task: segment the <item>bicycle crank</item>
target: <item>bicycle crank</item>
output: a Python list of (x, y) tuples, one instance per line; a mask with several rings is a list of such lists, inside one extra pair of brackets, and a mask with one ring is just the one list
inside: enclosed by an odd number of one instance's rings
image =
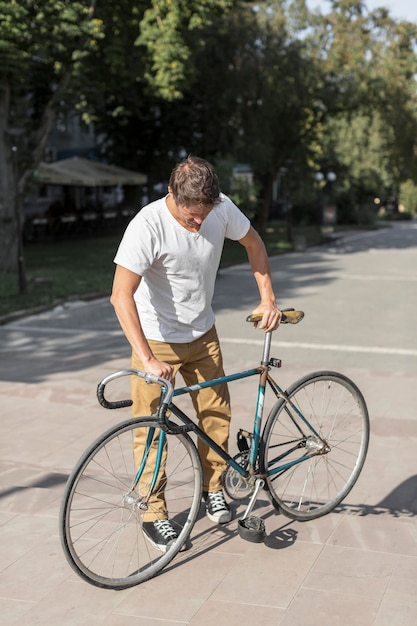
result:
[[(234, 500), (244, 500), (248, 498), (253, 494), (255, 487), (255, 477), (252, 475), (246, 478), (242, 476), (233, 467), (228, 466), (222, 476), (222, 481), (224, 490), (227, 496)], [(237, 454), (234, 459), (242, 468), (246, 469), (249, 463), (249, 451)]]

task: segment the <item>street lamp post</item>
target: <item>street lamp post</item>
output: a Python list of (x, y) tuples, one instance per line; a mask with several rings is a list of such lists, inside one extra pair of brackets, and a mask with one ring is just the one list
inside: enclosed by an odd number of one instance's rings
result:
[[(325, 174), (320, 171), (314, 175), (315, 180), (318, 184), (320, 189), (320, 223), (322, 231), (327, 228), (331, 228), (337, 221), (337, 208), (334, 199), (334, 194), (333, 185), (337, 178), (336, 174), (332, 171), (329, 171)], [(323, 194), (325, 186), (328, 190), (328, 194)], [(325, 184), (323, 184), (325, 180)]]
[(17, 237), (17, 264), (18, 268), (19, 290), (20, 295), (26, 294), (27, 290), (27, 281), (23, 239), (23, 218), (21, 208), (19, 201), (18, 183), (17, 146), (13, 145), (11, 149), (12, 153), (13, 176), (14, 192), (14, 213), (16, 225)]

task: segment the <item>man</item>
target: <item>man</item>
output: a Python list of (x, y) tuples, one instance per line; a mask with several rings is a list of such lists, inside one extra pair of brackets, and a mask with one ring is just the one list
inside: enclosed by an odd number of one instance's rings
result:
[[(225, 237), (239, 241), (246, 249), (260, 294), (260, 305), (252, 312), (264, 314), (258, 327), (267, 331), (274, 330), (279, 324), (281, 317), (272, 287), (268, 257), (263, 242), (246, 217), (220, 190), (217, 174), (211, 164), (201, 158), (190, 156), (172, 170), (167, 196), (144, 207), (128, 225), (115, 258), (116, 268), (111, 300), (121, 326), (132, 348), (132, 367), (173, 381), (177, 372), (181, 373), (187, 385), (224, 376), (222, 357), (216, 330), (212, 302), (216, 277)], [(230, 403), (227, 385), (220, 385), (210, 389), (201, 390), (192, 397), (200, 425), (223, 449), (227, 450), (230, 418)], [(207, 516), (215, 523), (228, 523), (231, 518), (230, 509), (223, 496), (221, 478), (226, 464), (205, 445), (198, 442), (203, 469), (203, 485)], [(151, 510), (144, 515), (143, 529), (152, 543), (164, 552), (177, 536), (170, 522), (162, 491), (158, 490)], [(154, 412), (159, 400), (159, 388), (155, 385), (148, 385), (140, 377), (132, 377), (133, 414), (146, 416)], [(143, 441), (134, 441), (139, 460)]]

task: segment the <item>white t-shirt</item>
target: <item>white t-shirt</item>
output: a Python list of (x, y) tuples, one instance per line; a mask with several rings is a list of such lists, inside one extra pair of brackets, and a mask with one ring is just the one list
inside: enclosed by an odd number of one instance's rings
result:
[(187, 343), (199, 338), (213, 326), (215, 320), (212, 305), (215, 281), (225, 238), (240, 240), (249, 232), (250, 221), (227, 196), (221, 194), (221, 202), (215, 206), (203, 222), (198, 233), (190, 232), (173, 217), (166, 204), (166, 198), (162, 198), (144, 207), (132, 220), (127, 227), (114, 260), (115, 263), (141, 276), (142, 280), (135, 295), (135, 300), (144, 333), (147, 338), (164, 342)]

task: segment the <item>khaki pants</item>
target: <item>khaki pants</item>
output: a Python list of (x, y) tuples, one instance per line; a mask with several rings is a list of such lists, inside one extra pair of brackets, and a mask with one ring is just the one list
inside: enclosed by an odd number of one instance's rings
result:
[[(156, 358), (172, 365), (175, 373), (180, 372), (186, 384), (191, 385), (224, 375), (222, 356), (215, 326), (209, 332), (199, 339), (189, 343), (166, 343), (149, 340), (150, 346)], [(227, 384), (190, 393), (200, 426), (222, 449), (227, 450), (230, 420), (230, 400)], [(148, 416), (156, 412), (160, 396), (160, 386), (153, 384), (147, 384), (142, 378), (131, 376), (131, 395), (133, 402), (132, 409), (134, 416)], [(221, 488), (221, 476), (226, 466), (225, 462), (206, 445), (198, 440), (198, 448), (203, 470), (203, 491), (214, 491)], [(164, 494), (165, 477), (163, 467), (153, 490), (148, 510), (144, 517), (146, 521), (169, 518), (169, 513), (166, 509)], [(157, 447), (157, 440), (154, 440), (139, 486), (140, 493), (144, 495), (151, 479)], [(138, 467), (142, 461), (146, 438), (146, 433), (137, 429), (134, 445), (135, 459)], [(143, 365), (134, 352), (132, 358), (132, 368), (143, 370)]]

